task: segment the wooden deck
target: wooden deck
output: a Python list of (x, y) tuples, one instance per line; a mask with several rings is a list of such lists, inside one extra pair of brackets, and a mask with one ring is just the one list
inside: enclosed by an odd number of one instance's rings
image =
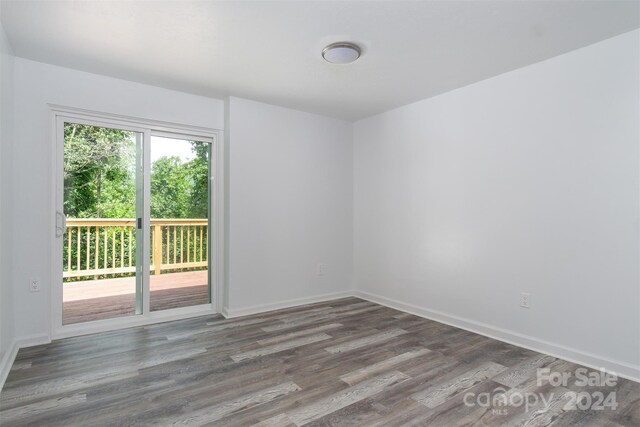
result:
[[(69, 324), (135, 315), (135, 277), (82, 281), (64, 284), (63, 301), (63, 324)], [(208, 285), (207, 270), (176, 273), (168, 273), (157, 276), (153, 275), (150, 278), (151, 295), (150, 302), (152, 311), (183, 307), (208, 303)]]

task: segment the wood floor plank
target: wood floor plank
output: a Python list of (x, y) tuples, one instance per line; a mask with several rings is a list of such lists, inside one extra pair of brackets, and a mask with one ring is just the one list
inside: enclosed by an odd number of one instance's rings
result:
[(430, 408), (434, 408), (443, 403), (449, 398), (465, 391), (479, 383), (498, 374), (506, 369), (504, 366), (491, 362), (487, 362), (476, 368), (472, 369), (453, 379), (442, 384), (435, 385), (423, 391), (413, 394), (412, 398)]
[(12, 371), (16, 371), (31, 368), (32, 364), (32, 361), (17, 361), (12, 365), (11, 370)]
[[(158, 378), (142, 379), (137, 377), (135, 381), (126, 380), (109, 383), (86, 389), (87, 399), (86, 403), (72, 407), (73, 411), (58, 410), (48, 412), (41, 417), (35, 418), (28, 424), (33, 425), (45, 425), (49, 427), (59, 426), (63, 427), (74, 426), (101, 426), (111, 424), (126, 424), (124, 420), (129, 421), (133, 419), (134, 411), (141, 406), (141, 402), (146, 401), (168, 389), (176, 386), (175, 381)], [(122, 407), (126, 407), (128, 412), (122, 413)]]
[(390, 369), (405, 361), (425, 355), (431, 352), (429, 349), (422, 348), (414, 351), (406, 352), (366, 367), (357, 370), (341, 376), (340, 379), (349, 385), (353, 385), (373, 375)]
[(246, 326), (253, 325), (275, 321), (273, 319), (258, 317), (257, 318), (241, 319), (233, 319), (223, 322), (207, 322), (207, 326), (212, 327), (207, 329), (208, 331), (219, 330), (223, 330), (242, 327)]
[(379, 416), (373, 422), (369, 423), (367, 427), (383, 427), (404, 426), (409, 425), (409, 420), (418, 419), (423, 414), (427, 413), (429, 410), (427, 407), (412, 399), (404, 399), (396, 404), (389, 407), (379, 406)]
[(66, 408), (86, 402), (86, 394), (73, 394), (75, 395), (54, 398), (2, 411), (0, 418), (3, 425), (17, 420), (24, 417), (26, 419), (35, 414), (39, 414), (54, 409)]
[(37, 384), (3, 390), (2, 395), (3, 407), (8, 407), (18, 401), (27, 402), (46, 397), (53, 396), (60, 393), (66, 393), (90, 386), (94, 386), (123, 379), (134, 377), (138, 375), (137, 369), (117, 374), (110, 372), (95, 372), (89, 375), (58, 378)]
[(364, 399), (330, 413), (305, 425), (307, 427), (336, 426), (368, 426), (380, 416), (375, 409), (371, 399)]
[(549, 425), (557, 418), (568, 411), (573, 411), (566, 407), (571, 404), (571, 393), (569, 390), (557, 388), (553, 394), (549, 395), (546, 403), (541, 400), (537, 405), (533, 406), (531, 411), (527, 412), (520, 412), (518, 416), (505, 422), (501, 427), (544, 427)]
[(301, 426), (354, 403), (372, 396), (380, 392), (386, 388), (401, 382), (409, 378), (409, 377), (402, 373), (397, 371), (393, 371), (360, 383), (310, 404), (293, 411), (287, 413), (287, 415), (297, 426)]
[(440, 426), (450, 426), (458, 424), (463, 425), (471, 425), (476, 426), (481, 424), (483, 413), (492, 409), (468, 403), (469, 402), (475, 403), (475, 399), (467, 400), (468, 395), (475, 396), (485, 395), (489, 400), (502, 392), (499, 384), (491, 380), (487, 380), (478, 383), (464, 392), (453, 395), (444, 402), (433, 409), (426, 407), (427, 411), (418, 412), (409, 417), (404, 417), (403, 423), (411, 425)]
[(329, 324), (320, 326), (295, 332), (293, 332), (264, 339), (257, 341), (259, 345), (267, 345), (274, 344), (303, 336), (309, 335), (334, 329), (344, 326), (340, 323), (331, 323)]
[(407, 331), (400, 329), (394, 329), (382, 332), (351, 341), (346, 343), (333, 346), (325, 347), (325, 350), (332, 354), (346, 352), (363, 347), (373, 345), (407, 333)]
[(295, 425), (293, 423), (286, 414), (280, 414), (260, 422), (252, 425), (254, 427), (290, 427)]
[(493, 380), (508, 387), (516, 387), (527, 379), (532, 377), (536, 373), (537, 369), (545, 365), (554, 361), (555, 357), (539, 354), (538, 354), (503, 372), (494, 377)]
[(320, 333), (309, 336), (279, 343), (272, 345), (259, 348), (235, 355), (231, 356), (234, 361), (239, 362), (244, 360), (262, 356), (274, 354), (294, 348), (317, 342), (331, 339), (331, 336), (324, 333)]
[(358, 309), (340, 312), (333, 312), (321, 313), (310, 316), (304, 316), (292, 321), (261, 328), (266, 332), (272, 332), (295, 328), (324, 321), (329, 322), (336, 320), (343, 317), (347, 317), (359, 315), (364, 313), (377, 311), (386, 309), (383, 307), (374, 305)]
[(166, 425), (171, 426), (190, 426), (207, 424), (222, 418), (232, 413), (268, 402), (277, 398), (299, 390), (301, 389), (293, 382), (287, 382), (276, 386), (254, 392), (212, 407), (208, 407), (203, 410), (175, 419), (168, 421)]

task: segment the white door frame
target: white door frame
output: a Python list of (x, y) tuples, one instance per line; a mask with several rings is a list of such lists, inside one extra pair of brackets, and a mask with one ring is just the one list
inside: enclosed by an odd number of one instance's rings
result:
[[(52, 285), (51, 294), (51, 338), (55, 339), (155, 323), (217, 313), (222, 311), (224, 271), (224, 174), (222, 132), (219, 130), (122, 116), (49, 104), (52, 142), (55, 148), (51, 166), (51, 247), (53, 256), (51, 262)], [(62, 211), (63, 193), (63, 164), (64, 142), (63, 125), (65, 121), (140, 132), (144, 135), (143, 146), (144, 164), (149, 166), (150, 154), (150, 139), (152, 135), (194, 139), (212, 144), (210, 164), (211, 173), (210, 214), (210, 227), (212, 231), (209, 235), (210, 256), (209, 261), (209, 281), (213, 303), (151, 312), (149, 305), (149, 298), (143, 298), (143, 314), (67, 325), (62, 325), (62, 244), (56, 234), (56, 227), (60, 227), (57, 211)], [(142, 245), (142, 271), (143, 295), (149, 295), (149, 230), (150, 208), (149, 203), (150, 187), (149, 182), (150, 172), (149, 168), (144, 168), (144, 195), (142, 241), (146, 243)]]

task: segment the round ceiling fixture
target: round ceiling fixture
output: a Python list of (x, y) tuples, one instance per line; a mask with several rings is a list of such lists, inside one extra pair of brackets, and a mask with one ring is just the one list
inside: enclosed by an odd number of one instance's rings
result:
[(322, 52), (323, 58), (327, 61), (334, 64), (347, 64), (355, 61), (361, 56), (361, 48), (355, 44), (347, 42), (336, 42), (338, 43), (333, 43), (325, 47)]

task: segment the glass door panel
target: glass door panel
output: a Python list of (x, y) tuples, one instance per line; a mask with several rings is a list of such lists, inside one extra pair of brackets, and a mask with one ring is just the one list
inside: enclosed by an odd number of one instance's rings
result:
[(209, 227), (210, 173), (211, 143), (156, 136), (151, 136), (150, 147), (150, 259), (150, 310), (155, 311), (210, 303), (210, 285), (208, 264), (209, 256)]
[(63, 182), (63, 209), (67, 224), (63, 229), (63, 276), (62, 280), (63, 308), (63, 325), (142, 314), (142, 271), (139, 265), (142, 237), (137, 218), (142, 217), (142, 157), (143, 133), (83, 124), (64, 122)]

